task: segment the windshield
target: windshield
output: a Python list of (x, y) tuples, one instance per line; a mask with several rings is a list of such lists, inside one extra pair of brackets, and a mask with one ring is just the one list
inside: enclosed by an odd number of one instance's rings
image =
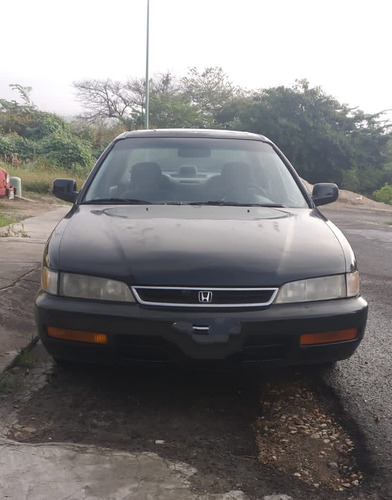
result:
[(307, 207), (307, 203), (290, 172), (271, 145), (260, 141), (231, 139), (197, 138), (126, 138), (117, 142), (104, 160), (91, 183), (84, 198), (84, 203), (115, 203), (194, 204), (245, 205), (279, 206), (296, 208)]

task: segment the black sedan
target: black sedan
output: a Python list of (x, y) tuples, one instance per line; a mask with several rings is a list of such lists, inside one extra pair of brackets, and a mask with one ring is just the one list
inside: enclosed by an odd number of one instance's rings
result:
[(56, 360), (101, 363), (168, 363), (221, 365), (256, 364), (299, 364), (332, 362), (350, 357), (363, 339), (367, 316), (367, 302), (360, 296), (357, 264), (352, 250), (344, 235), (315, 208), (338, 198), (338, 186), (326, 183), (316, 184), (310, 196), (296, 172), (278, 148), (264, 136), (242, 132), (207, 130), (147, 130), (125, 133), (116, 138), (103, 154), (79, 193), (72, 179), (56, 179), (52, 192), (59, 198), (73, 202), (72, 208), (50, 236), (44, 253), (41, 288), (36, 299), (36, 314), (40, 337), (46, 348)]

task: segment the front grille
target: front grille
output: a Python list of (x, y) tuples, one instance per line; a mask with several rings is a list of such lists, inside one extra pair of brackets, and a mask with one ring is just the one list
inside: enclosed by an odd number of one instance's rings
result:
[(238, 307), (257, 307), (268, 306), (273, 302), (278, 290), (277, 288), (212, 288), (178, 287), (141, 286), (134, 286), (132, 290), (137, 300), (140, 304), (147, 305), (173, 307), (225, 307), (229, 308)]
[(170, 363), (183, 363), (188, 364), (193, 363), (202, 364), (206, 366), (210, 363), (212, 367), (216, 367), (220, 364), (226, 363), (236, 365), (245, 364), (249, 364), (283, 360), (287, 357), (292, 347), (292, 343), (290, 339), (283, 337), (250, 337), (245, 340), (244, 344), (231, 354), (226, 357), (215, 359), (194, 358), (191, 354), (187, 354), (176, 344), (156, 335), (117, 335), (115, 341), (117, 352), (120, 358), (129, 362), (144, 363), (142, 362), (163, 364)]
[(158, 336), (138, 335), (126, 336), (128, 335), (118, 335), (116, 338), (116, 346), (119, 356), (124, 360), (136, 362), (150, 362), (165, 363), (173, 361), (183, 360), (185, 356), (178, 346)]
[(251, 363), (254, 362), (269, 361), (283, 359), (287, 356), (292, 346), (292, 340), (286, 337), (274, 336), (269, 337), (259, 336), (249, 336), (242, 347), (242, 361)]

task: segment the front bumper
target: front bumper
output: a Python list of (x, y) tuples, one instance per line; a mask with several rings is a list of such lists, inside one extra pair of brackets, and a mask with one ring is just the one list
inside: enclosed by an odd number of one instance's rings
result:
[[(281, 364), (288, 365), (332, 362), (350, 357), (361, 342), (365, 330), (368, 306), (362, 297), (309, 303), (272, 305), (265, 309), (229, 310), (186, 310), (145, 307), (135, 304), (124, 304), (79, 300), (53, 296), (40, 291), (36, 299), (36, 316), (40, 337), (45, 347), (55, 358), (81, 362), (108, 363), (178, 363), (182, 364), (220, 362), (231, 364), (251, 363), (262, 364)], [(108, 338), (108, 344), (100, 345), (56, 339), (47, 335), (48, 326), (82, 331), (105, 333)], [(354, 340), (302, 346), (299, 341), (302, 334), (334, 331), (356, 328), (359, 332)]]

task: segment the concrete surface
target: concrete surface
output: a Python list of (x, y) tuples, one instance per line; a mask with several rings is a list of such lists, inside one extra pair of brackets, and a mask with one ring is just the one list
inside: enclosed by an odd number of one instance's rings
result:
[(196, 495), (189, 490), (189, 478), (198, 471), (188, 465), (180, 462), (175, 463), (164, 460), (154, 453), (141, 453), (135, 454), (90, 446), (83, 446), (72, 444), (44, 444), (36, 445), (22, 444), (0, 439), (0, 490), (1, 498), (12, 500), (46, 500), (50, 499), (95, 500), (103, 499), (122, 500), (128, 499), (147, 500), (157, 499), (170, 500), (245, 500), (244, 494), (238, 490), (223, 494), (208, 494)]
[[(197, 495), (190, 490), (189, 478), (198, 471), (184, 463), (167, 461), (152, 453), (128, 453), (92, 446), (63, 443), (23, 444), (0, 437), (0, 498), (11, 500), (66, 500), (137, 500), (246, 500), (242, 491), (233, 491), (222, 494), (206, 494)], [(42, 257), (45, 243), (56, 224), (69, 211), (69, 206), (63, 206), (0, 230), (0, 374), (10, 366), (19, 352), (36, 339), (33, 298), (39, 287)]]
[(45, 243), (57, 223), (69, 210), (70, 206), (60, 206), (41, 215), (29, 218), (19, 223), (0, 229), (0, 302), (2, 306), (0, 310), (0, 373), (10, 365), (18, 353), (28, 345), (36, 336), (34, 325), (34, 310), (31, 298), (39, 288), (41, 264)]

